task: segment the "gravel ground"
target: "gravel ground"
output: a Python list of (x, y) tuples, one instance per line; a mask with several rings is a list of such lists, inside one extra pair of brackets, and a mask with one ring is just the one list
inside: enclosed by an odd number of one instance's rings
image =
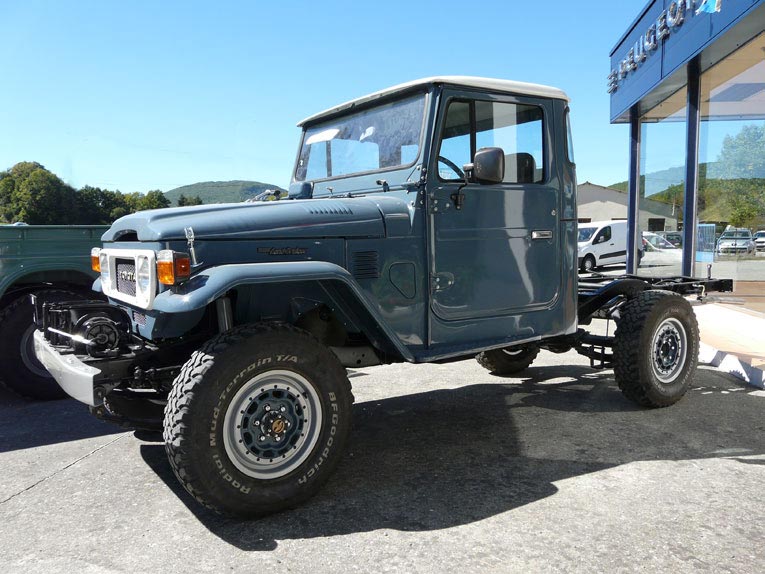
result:
[(670, 409), (641, 410), (622, 398), (609, 371), (592, 371), (576, 353), (557, 355), (542, 352), (535, 365), (516, 378), (497, 378), (470, 361), (444, 365), (394, 365), (351, 372), (356, 400), (352, 444), (334, 476), (317, 497), (298, 509), (250, 522), (225, 519), (201, 509), (176, 483), (156, 435), (136, 434), (95, 420), (76, 402), (31, 403), (0, 394), (0, 569), (3, 573), (100, 572), (434, 572), (761, 572), (765, 570), (765, 394), (706, 367), (700, 369), (688, 397)]

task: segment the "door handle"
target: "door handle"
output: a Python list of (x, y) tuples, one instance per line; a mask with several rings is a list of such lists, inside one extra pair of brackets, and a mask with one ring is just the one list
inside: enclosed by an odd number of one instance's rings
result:
[(553, 236), (553, 232), (550, 230), (537, 230), (532, 232), (532, 240), (551, 239)]

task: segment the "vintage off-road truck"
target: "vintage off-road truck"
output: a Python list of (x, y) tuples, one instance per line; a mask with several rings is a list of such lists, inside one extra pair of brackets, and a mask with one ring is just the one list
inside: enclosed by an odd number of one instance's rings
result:
[[(628, 398), (646, 407), (663, 407), (678, 401), (688, 388), (697, 366), (698, 328), (686, 295), (731, 288), (729, 282), (683, 278), (651, 279), (594, 277), (578, 283), (576, 185), (566, 94), (554, 88), (501, 80), (440, 76), (400, 85), (338, 106), (305, 120), (288, 199), (260, 203), (204, 206), (143, 212), (119, 219), (104, 236), (104, 245), (92, 251), (92, 264), (101, 274), (95, 285), (110, 301), (37, 304), (36, 354), (64, 389), (100, 416), (136, 426), (162, 426), (169, 461), (182, 485), (203, 505), (228, 513), (251, 516), (290, 507), (313, 495), (339, 462), (349, 433), (353, 398), (345, 369), (397, 362), (443, 362), (475, 357), (484, 368), (504, 376), (528, 367), (542, 348), (558, 353), (573, 349), (591, 358), (594, 367), (614, 367), (616, 382)], [(580, 327), (595, 318), (616, 320), (615, 336), (595, 336)]]

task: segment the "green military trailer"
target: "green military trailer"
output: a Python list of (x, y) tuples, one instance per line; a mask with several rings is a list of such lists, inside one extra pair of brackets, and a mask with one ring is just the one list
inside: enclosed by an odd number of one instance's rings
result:
[(30, 295), (34, 295), (44, 301), (57, 302), (92, 298), (91, 287), (96, 274), (91, 270), (90, 255), (91, 246), (98, 243), (107, 226), (33, 226), (16, 224), (12, 225), (0, 225), (0, 368), (0, 380), (5, 387), (22, 396), (42, 400), (63, 398), (67, 395), (34, 356), (32, 335), (34, 331), (33, 313)]

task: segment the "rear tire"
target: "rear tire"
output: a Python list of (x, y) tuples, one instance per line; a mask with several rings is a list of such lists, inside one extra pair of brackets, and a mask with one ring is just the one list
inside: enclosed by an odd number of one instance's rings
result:
[(614, 371), (617, 384), (627, 398), (641, 406), (650, 407), (666, 407), (680, 400), (689, 388), (698, 363), (699, 343), (699, 331), (697, 321), (691, 305), (682, 297), (672, 292), (656, 290), (641, 292), (622, 306), (614, 341)]
[[(9, 390), (25, 398), (39, 400), (51, 400), (62, 399), (68, 396), (34, 355), (33, 342), (32, 337), (36, 327), (33, 321), (33, 306), (28, 293), (12, 301), (0, 314), (0, 383)], [(76, 301), (86, 299), (82, 294), (67, 290), (47, 289), (33, 293), (40, 299), (51, 302)]]
[(477, 355), (476, 359), (479, 364), (493, 374), (502, 375), (508, 375), (517, 373), (523, 371), (531, 365), (539, 353), (539, 349), (535, 344), (523, 347), (511, 347), (495, 350), (485, 351)]
[(305, 331), (285, 323), (242, 326), (216, 336), (191, 356), (174, 382), (165, 411), (164, 438), (167, 455), (178, 480), (195, 499), (210, 509), (227, 514), (248, 517), (258, 516), (290, 508), (312, 497), (329, 477), (341, 458), (350, 430), (353, 398), (346, 372), (334, 354)]

